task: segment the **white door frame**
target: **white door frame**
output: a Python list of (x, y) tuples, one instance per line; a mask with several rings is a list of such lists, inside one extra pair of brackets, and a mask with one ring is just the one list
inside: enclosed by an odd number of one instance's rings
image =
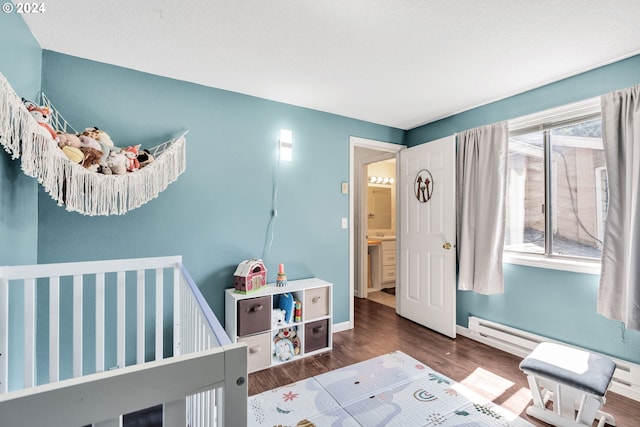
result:
[[(365, 240), (366, 233), (362, 232), (362, 225), (367, 223), (360, 218), (355, 218), (355, 207), (356, 197), (360, 196), (362, 184), (361, 173), (363, 164), (360, 159), (356, 158), (355, 151), (356, 147), (368, 148), (383, 153), (394, 153), (397, 161), (398, 152), (407, 146), (352, 136), (350, 137), (349, 194), (349, 252), (350, 256), (349, 263), (349, 328), (354, 328), (354, 307), (355, 285), (355, 242), (358, 241), (361, 249), (361, 254), (366, 249)], [(359, 236), (355, 236), (356, 230), (356, 219), (361, 226), (357, 228), (360, 230)], [(365, 271), (364, 263), (361, 262), (359, 267), (361, 268), (361, 273)]]

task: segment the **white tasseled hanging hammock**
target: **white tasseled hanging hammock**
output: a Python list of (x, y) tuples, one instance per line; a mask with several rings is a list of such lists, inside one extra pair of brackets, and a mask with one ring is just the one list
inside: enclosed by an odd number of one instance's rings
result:
[[(186, 169), (185, 133), (148, 150), (154, 158), (153, 162), (141, 169), (121, 175), (105, 175), (88, 170), (81, 165), (71, 162), (45, 129), (37, 123), (4, 76), (0, 72), (0, 142), (13, 159), (20, 158), (22, 171), (29, 176), (36, 178), (59, 205), (64, 205), (67, 210), (91, 216), (123, 214), (142, 205), (155, 198)], [(51, 124), (55, 129), (67, 132), (71, 129), (76, 133), (49, 103), (52, 118)], [(43, 102), (49, 102), (43, 95)]]

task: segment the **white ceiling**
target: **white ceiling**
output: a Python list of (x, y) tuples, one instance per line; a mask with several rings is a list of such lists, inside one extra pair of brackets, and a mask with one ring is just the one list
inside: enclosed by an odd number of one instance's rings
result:
[(45, 14), (22, 15), (42, 48), (128, 68), (400, 128), (408, 129), (640, 53), (640, 0), (187, 0), (59, 0), (46, 3)]

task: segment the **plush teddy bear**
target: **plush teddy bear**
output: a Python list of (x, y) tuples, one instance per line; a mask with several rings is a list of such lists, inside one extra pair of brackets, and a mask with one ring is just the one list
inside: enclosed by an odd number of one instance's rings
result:
[(56, 132), (49, 123), (50, 121), (50, 110), (46, 107), (42, 107), (38, 106), (32, 102), (22, 99), (29, 112), (32, 116), (37, 121), (39, 125), (46, 129), (54, 140), (58, 142), (58, 136)]
[(285, 321), (285, 311), (280, 309), (273, 309), (272, 312), (272, 323), (273, 327), (278, 327), (284, 325)]

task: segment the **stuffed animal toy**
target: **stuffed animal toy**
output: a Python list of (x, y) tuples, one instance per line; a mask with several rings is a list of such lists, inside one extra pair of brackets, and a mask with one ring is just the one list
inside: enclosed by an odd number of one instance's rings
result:
[(80, 134), (91, 138), (99, 142), (103, 142), (109, 146), (114, 148), (114, 144), (111, 139), (109, 135), (104, 131), (96, 127), (87, 128)]
[(50, 110), (46, 107), (40, 107), (32, 102), (23, 99), (28, 111), (32, 116), (37, 121), (39, 125), (46, 129), (54, 140), (58, 142), (58, 135), (49, 123), (50, 121)]
[(282, 326), (286, 323), (284, 321), (285, 319), (285, 314), (284, 310), (278, 309), (273, 309), (272, 312), (272, 323), (273, 327), (277, 327)]
[(62, 149), (63, 153), (73, 162), (75, 163), (82, 164), (82, 163), (84, 159), (84, 155), (80, 149), (75, 147), (67, 146), (63, 146)]
[(140, 164), (140, 168), (142, 168), (153, 162), (155, 160), (153, 156), (154, 155), (151, 155), (150, 151), (146, 149), (143, 149), (143, 150), (139, 152), (137, 158)]
[(138, 158), (138, 151), (141, 145), (136, 145), (134, 146), (130, 146), (124, 149), (124, 153), (128, 160), (127, 171), (132, 172), (136, 171), (141, 167)]
[[(107, 166), (107, 160), (111, 152), (115, 151), (119, 153), (120, 149), (116, 147), (108, 134), (105, 131), (95, 127), (86, 128), (83, 132), (79, 134), (80, 139), (84, 141), (88, 145), (92, 139), (95, 143), (99, 145), (98, 149), (99, 149), (104, 153), (100, 163), (103, 166)], [(116, 170), (120, 171), (119, 166)]]
[(101, 174), (108, 175), (112, 175), (113, 173), (111, 169), (111, 168), (106, 165), (99, 165), (98, 168), (97, 172)]
[[(75, 135), (75, 136), (79, 142), (79, 146), (82, 147), (88, 147), (96, 149), (102, 151), (102, 146), (95, 140), (91, 138), (87, 137), (83, 135)], [(73, 140), (73, 136), (71, 139)]]
[(295, 302), (291, 293), (284, 293), (279, 296), (278, 307), (279, 308), (285, 311), (285, 322), (288, 323), (292, 322), (294, 313), (295, 306)]
[(294, 356), (294, 349), (292, 344), (288, 339), (284, 339), (275, 343), (275, 354), (278, 359), (282, 361), (286, 361), (290, 359)]
[(111, 170), (112, 174), (119, 175), (123, 175), (127, 173), (128, 158), (126, 156), (122, 151), (111, 151), (108, 156), (106, 160), (106, 164)]
[(119, 152), (120, 150), (119, 148), (109, 145), (103, 141), (99, 141), (82, 133), (78, 137), (81, 143), (81, 146), (85, 146), (95, 148), (102, 152), (102, 157), (100, 161), (100, 165), (106, 165), (108, 156), (112, 152)]
[(82, 164), (82, 166), (89, 170), (94, 172), (98, 172), (98, 170), (103, 153), (101, 151), (91, 147), (80, 147), (79, 150), (83, 153), (84, 157)]
[(69, 146), (77, 148), (81, 148), (82, 144), (78, 136), (73, 134), (65, 133), (61, 132), (57, 132), (58, 144), (59, 147), (62, 148), (65, 146)]
[(277, 335), (274, 338), (274, 343), (276, 344), (281, 341), (287, 341), (291, 343), (292, 349), (292, 355), (298, 355), (300, 351), (300, 340), (297, 334), (297, 329), (294, 325), (293, 327), (286, 327), (279, 330)]

